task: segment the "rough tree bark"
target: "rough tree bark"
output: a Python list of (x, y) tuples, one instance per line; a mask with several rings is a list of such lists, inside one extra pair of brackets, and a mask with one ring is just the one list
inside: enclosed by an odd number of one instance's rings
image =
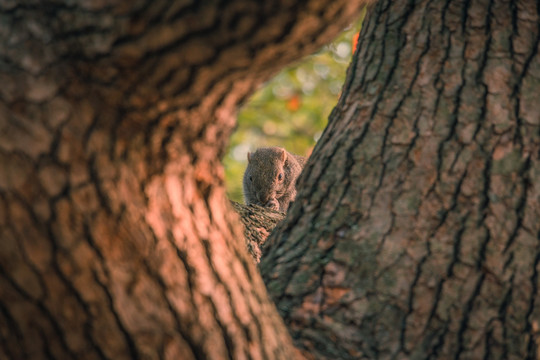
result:
[(381, 1), (368, 13), (341, 98), (299, 181), (301, 190), (284, 223), (271, 235), (261, 263), (262, 275), (297, 345), (314, 358), (352, 359), (369, 358), (539, 359), (540, 351), (540, 105), (537, 98), (540, 91), (540, 3), (532, 1), (479, 0), (475, 1), (385, 1)]
[(0, 358), (115, 359), (155, 359), (290, 358), (295, 354), (289, 336), (266, 292), (256, 268), (245, 249), (240, 222), (226, 199), (220, 161), (235, 123), (235, 108), (254, 88), (283, 65), (318, 48), (333, 37), (356, 16), (362, 3), (347, 0), (271, 1), (176, 1), (154, 0), (18, 1), (0, 0)]
[(277, 211), (257, 205), (245, 205), (232, 201), (231, 202), (233, 209), (237, 212), (244, 227), (244, 235), (248, 253), (252, 256), (256, 263), (259, 263), (262, 253), (262, 249), (269, 235), (279, 222), (283, 220), (286, 214), (283, 212)]

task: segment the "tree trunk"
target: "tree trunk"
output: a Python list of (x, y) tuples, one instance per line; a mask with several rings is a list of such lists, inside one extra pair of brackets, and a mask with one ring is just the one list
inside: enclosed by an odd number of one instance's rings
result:
[(295, 354), (289, 336), (245, 248), (240, 222), (226, 199), (220, 161), (234, 125), (235, 108), (258, 85), (285, 64), (322, 46), (357, 15), (362, 2), (338, 1), (209, 1), (119, 0), (113, 2), (92, 0), (76, 2), (1, 1), (0, 9), (0, 359), (126, 359), (201, 359), (290, 358)]
[(312, 358), (352, 359), (369, 358), (539, 359), (540, 353), (540, 106), (537, 97), (540, 92), (540, 4), (532, 1), (385, 1), (381, 1), (368, 13), (340, 101), (330, 117), (329, 124), (307, 164), (298, 186), (301, 190), (286, 219), (271, 236), (261, 263), (263, 278), (298, 347)]

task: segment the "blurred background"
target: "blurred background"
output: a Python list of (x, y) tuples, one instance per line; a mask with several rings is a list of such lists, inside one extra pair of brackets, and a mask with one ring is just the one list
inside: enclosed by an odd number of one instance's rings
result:
[(295, 154), (307, 156), (321, 135), (327, 123), (328, 116), (337, 102), (356, 43), (363, 16), (360, 20), (345, 29), (339, 37), (316, 53), (285, 69), (257, 91), (239, 111), (237, 129), (231, 139), (228, 151), (224, 159), (228, 197), (232, 200), (243, 203), (242, 186), (242, 177), (247, 164), (247, 152), (252, 151), (259, 147), (272, 146), (280, 146)]

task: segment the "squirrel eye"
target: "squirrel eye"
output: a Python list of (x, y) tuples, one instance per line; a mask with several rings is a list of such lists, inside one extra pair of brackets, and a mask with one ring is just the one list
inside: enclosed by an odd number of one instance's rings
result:
[(279, 182), (280, 181), (283, 179), (283, 174), (281, 173), (279, 173), (278, 178)]
[(252, 176), (250, 176), (249, 179), (251, 181), (253, 181)]

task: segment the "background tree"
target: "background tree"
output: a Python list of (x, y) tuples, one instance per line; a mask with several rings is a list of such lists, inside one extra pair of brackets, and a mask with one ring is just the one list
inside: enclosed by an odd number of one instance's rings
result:
[(193, 359), (290, 358), (295, 354), (289, 336), (266, 291), (252, 259), (247, 256), (240, 223), (226, 200), (221, 161), (235, 122), (235, 109), (256, 87), (289, 62), (319, 49), (357, 16), (361, 3), (347, 1), (172, 1), (0, 1), (0, 277), (0, 358), (116, 359), (169, 358)]
[(297, 345), (313, 358), (346, 358), (537, 359), (540, 354), (540, 155), (539, 78), (540, 4), (532, 1), (418, 1), (380, 1), (366, 16), (357, 50), (338, 104), (300, 179), (300, 195), (269, 242), (271, 246), (261, 262), (263, 277)]

